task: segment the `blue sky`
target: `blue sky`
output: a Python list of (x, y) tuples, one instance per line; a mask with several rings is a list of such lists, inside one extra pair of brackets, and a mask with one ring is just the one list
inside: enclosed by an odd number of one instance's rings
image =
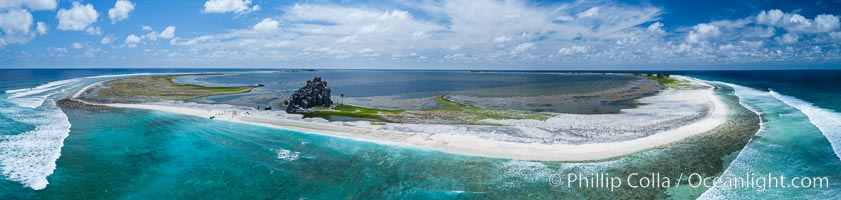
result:
[(2, 0), (0, 4), (0, 68), (46, 67), (119, 68), (125, 67), (252, 68), (403, 68), (426, 69), (701, 69), (841, 69), (841, 0), (808, 1), (552, 1), (518, 1), (461, 0), (453, 1), (314, 1), (204, 0), (183, 1), (151, 0), (58, 1), (54, 0)]

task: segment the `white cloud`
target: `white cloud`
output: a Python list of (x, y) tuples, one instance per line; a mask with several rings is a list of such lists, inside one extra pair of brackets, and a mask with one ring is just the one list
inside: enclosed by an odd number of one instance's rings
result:
[(147, 25), (143, 25), (141, 29), (144, 31), (150, 31), (153, 29), (149, 26)]
[(360, 34), (366, 34), (382, 32), (387, 31), (391, 28), (389, 27), (380, 27), (380, 26), (376, 24), (372, 24), (360, 28), (359, 31)]
[(783, 28), (790, 32), (807, 33), (812, 33), (829, 32), (837, 30), (841, 27), (841, 23), (838, 17), (833, 15), (823, 14), (816, 16), (814, 20), (805, 17), (799, 14), (793, 13), (785, 13), (780, 10), (774, 9), (775, 10), (761, 11), (755, 18), (757, 24), (779, 27)]
[(787, 33), (783, 35), (775, 39), (778, 39), (776, 40), (783, 44), (793, 44), (797, 43), (800, 39), (800, 36), (796, 34), (792, 33)]
[(431, 35), (429, 34), (424, 31), (416, 31), (412, 33), (412, 36), (416, 38), (427, 38)]
[(251, 6), (252, 0), (209, 0), (205, 2), (203, 11), (201, 12), (208, 13), (231, 13), (244, 14), (259, 10), (261, 6), (257, 5)]
[(78, 42), (75, 42), (71, 44), (71, 47), (75, 49), (80, 49), (84, 47), (84, 45)]
[(86, 33), (93, 35), (102, 35), (102, 31), (101, 31), (100, 27), (94, 26), (90, 26), (85, 29)]
[(14, 10), (9, 10), (4, 13), (0, 11), (0, 30), (2, 30), (2, 34), (0, 34), (0, 48), (9, 44), (23, 44), (35, 37), (34, 33), (31, 33), (30, 28), (33, 22), (33, 18), (30, 12), (24, 9), (12, 9)]
[(354, 41), (356, 39), (357, 35), (350, 35), (352, 36), (347, 36), (340, 38), (335, 41), (337, 43), (345, 43), (350, 41)]
[(146, 39), (152, 41), (157, 41), (159, 34), (155, 31), (153, 31), (146, 34), (140, 36), (141, 39)]
[(815, 21), (817, 30), (820, 32), (826, 32), (838, 30), (841, 26), (841, 22), (839, 22), (839, 17), (832, 15), (823, 14), (816, 16)]
[(721, 34), (720, 30), (719, 30), (718, 26), (714, 25), (701, 23), (695, 26), (692, 31), (690, 31), (686, 37), (686, 42), (691, 43), (697, 43), (720, 36)]
[(44, 22), (37, 22), (36, 29), (37, 33), (41, 35), (47, 34), (48, 27), (47, 26)]
[(570, 16), (566, 15), (562, 15), (564, 16), (560, 16), (556, 18), (558, 20), (564, 22), (569, 22), (574, 20), (574, 18)]
[(8, 35), (19, 34), (27, 34), (30, 32), (30, 28), (33, 22), (33, 18), (31, 14), (27, 10), (21, 9), (14, 9), (16, 10), (11, 10), (5, 13), (0, 13), (0, 29), (2, 29), (4, 33)]
[[(781, 61), (810, 56), (813, 60), (840, 58), (829, 53), (840, 53), (835, 48), (841, 41), (841, 32), (835, 24), (836, 15), (820, 15), (812, 19), (780, 12), (777, 20), (767, 10), (761, 23), (758, 15), (737, 19), (728, 19), (688, 25), (671, 25), (667, 34), (661, 21), (662, 9), (652, 6), (627, 4), (612, 1), (555, 3), (537, 5), (521, 0), (498, 1), (488, 0), (452, 0), (442, 1), (400, 2), (414, 9), (407, 11), (386, 7), (355, 6), (346, 4), (310, 3), (281, 7), (281, 14), (268, 19), (264, 18), (257, 24), (217, 34), (200, 35), (192, 38), (174, 38), (170, 44), (187, 46), (201, 60), (219, 60), (266, 61), (289, 60), (303, 62), (314, 60), (329, 62), (338, 58), (345, 59), (342, 63), (365, 60), (364, 56), (385, 55), (397, 62), (446, 62), (480, 64), (484, 63), (559, 66), (563, 64), (586, 65), (641, 63), (645, 64), (696, 63), (747, 63), (763, 61)], [(811, 32), (792, 24), (810, 22)], [(814, 51), (814, 46), (822, 47), (821, 51)], [(789, 16), (787, 23), (782, 20), (785, 15)], [(406, 56), (408, 52), (415, 52), (415, 56)], [(257, 31), (280, 29), (284, 31)], [(817, 52), (829, 56), (819, 57)], [(784, 42), (798, 41), (791, 45)]]
[(0, 3), (0, 9), (15, 8), (27, 8), (33, 10), (54, 10), (57, 5), (57, 0), (2, 0)]
[(175, 26), (168, 26), (159, 34), (159, 38), (160, 37), (164, 39), (170, 39), (175, 37)]
[(370, 48), (364, 48), (360, 50), (359, 49), (358, 53), (364, 53), (362, 54), (366, 53), (370, 53), (375, 51)]
[(558, 50), (558, 54), (565, 55), (577, 54), (586, 53), (587, 51), (587, 47), (581, 46), (576, 46), (578, 45), (574, 46), (562, 48)]
[(511, 38), (506, 36), (498, 36), (493, 39), (494, 42), (499, 43), (511, 41)]
[(735, 45), (731, 44), (725, 44), (727, 45), (723, 45), (719, 46), (719, 50), (722, 51), (728, 51), (733, 50), (737, 48)]
[(78, 2), (73, 2), (71, 9), (60, 9), (55, 17), (58, 19), (59, 23), (57, 27), (58, 30), (74, 30), (78, 31), (87, 29), (89, 25), (90, 25), (96, 21), (98, 17), (98, 14), (94, 8), (92, 4), (88, 4), (84, 5)]
[(841, 32), (832, 32), (830, 33), (829, 34), (830, 38), (832, 38), (834, 40), (841, 40)]
[(51, 47), (47, 47), (47, 50), (52, 51), (54, 51), (62, 53), (67, 53), (68, 51), (68, 49), (66, 48), (59, 48)]
[(140, 44), (141, 38), (133, 34), (127, 36), (124, 42), (125, 45), (130, 48), (134, 48), (138, 46), (137, 45), (139, 42)]
[(279, 26), (279, 22), (270, 18), (264, 18), (263, 20), (253, 26), (253, 29), (259, 31), (270, 31), (277, 30)]
[(101, 44), (110, 44), (112, 41), (111, 37), (103, 37), (100, 41)]
[(661, 28), (665, 25), (663, 23), (659, 22), (655, 22), (648, 26), (647, 29), (650, 32), (658, 33), (662, 33), (666, 32)]
[(528, 43), (523, 43), (516, 46), (512, 51), (512, 53), (520, 53), (525, 52), (533, 48), (534, 48), (535, 45), (536, 44), (527, 42)]
[(585, 11), (578, 13), (577, 17), (579, 18), (583, 18), (596, 17), (599, 13), (599, 7), (593, 7)]
[(115, 3), (114, 7), (108, 10), (108, 15), (112, 23), (113, 24), (114, 24), (119, 21), (124, 20), (129, 18), (129, 13), (135, 8), (135, 4), (128, 0), (119, 0)]
[[(217, 56), (230, 55), (238, 59), (251, 57), (265, 59), (267, 52), (276, 52), (276, 59), (332, 59), (339, 57), (350, 59), (360, 58), (346, 56), (347, 52), (359, 52), (361, 44), (365, 44), (364, 48), (376, 49), (378, 55), (402, 55), (406, 52), (417, 52), (413, 57), (390, 57), (398, 59), (427, 58), (422, 60), (438, 61), (447, 57), (461, 61), (514, 62), (521, 63), (525, 60), (545, 60), (549, 62), (557, 57), (557, 48), (535, 48), (546, 46), (570, 46), (577, 41), (582, 42), (578, 46), (590, 46), (595, 49), (609, 48), (599, 43), (612, 43), (618, 40), (625, 41), (629, 44), (659, 40), (663, 35), (651, 36), (646, 27), (658, 20), (661, 12), (658, 7), (611, 4), (594, 6), (575, 3), (538, 6), (522, 1), (454, 0), (450, 1), (404, 2), (410, 7), (417, 8), (410, 11), (388, 8), (380, 9), (330, 4), (298, 4), (282, 8), (282, 14), (270, 19), (278, 22), (278, 28), (284, 32), (255, 31), (256, 24), (245, 29), (227, 31), (222, 34), (199, 35), (193, 38), (175, 38), (170, 43), (174, 45), (186, 45), (198, 52), (204, 52), (219, 59), (231, 59)], [(498, 52), (503, 44), (512, 41), (533, 41), (524, 43), (520, 42), (511, 45), (509, 53)], [(580, 20), (561, 21), (559, 16), (579, 16), (585, 17)], [(526, 58), (518, 53), (528, 51)], [(446, 55), (439, 51), (452, 51)], [(424, 15), (418, 19), (414, 14)]]

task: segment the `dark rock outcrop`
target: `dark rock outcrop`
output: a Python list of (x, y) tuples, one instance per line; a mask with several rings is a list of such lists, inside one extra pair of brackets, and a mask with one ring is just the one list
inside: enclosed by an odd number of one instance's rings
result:
[(320, 77), (315, 77), (311, 80), (308, 80), (306, 85), (293, 93), (288, 101), (286, 109), (286, 113), (294, 113), (307, 112), (307, 109), (315, 107), (331, 107), (333, 103), (331, 99), (331, 91), (326, 81), (322, 81)]

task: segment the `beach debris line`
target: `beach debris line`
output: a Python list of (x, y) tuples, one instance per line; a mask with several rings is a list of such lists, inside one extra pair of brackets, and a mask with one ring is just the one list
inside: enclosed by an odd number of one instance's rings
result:
[(328, 108), (332, 107), (333, 103), (331, 99), (331, 91), (326, 81), (322, 81), (321, 77), (316, 76), (312, 80), (308, 80), (306, 85), (293, 93), (286, 104), (287, 104), (286, 111), (288, 113), (294, 113), (309, 112), (309, 108), (320, 107)]

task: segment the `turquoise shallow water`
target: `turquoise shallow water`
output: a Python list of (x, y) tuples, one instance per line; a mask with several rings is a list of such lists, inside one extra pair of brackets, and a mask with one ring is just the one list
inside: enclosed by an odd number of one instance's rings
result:
[[(807, 198), (831, 198), (840, 191), (836, 188), (756, 191), (752, 190), (709, 190), (684, 187), (631, 189), (624, 187), (612, 192), (608, 189), (570, 189), (553, 187), (547, 183), (551, 174), (582, 173), (607, 173), (623, 177), (633, 172), (640, 173), (660, 172), (665, 176), (676, 177), (681, 173), (700, 173), (709, 176), (738, 174), (750, 171), (758, 173), (770, 172), (801, 176), (828, 176), (832, 180), (839, 180), (839, 160), (821, 131), (799, 110), (763, 93), (745, 93), (745, 88), (725, 88), (717, 93), (730, 105), (736, 106), (741, 96), (744, 103), (762, 112), (765, 129), (746, 146), (746, 141), (757, 131), (750, 126), (738, 126), (733, 124), (757, 124), (750, 111), (735, 108), (729, 119), (734, 122), (711, 133), (689, 139), (676, 144), (615, 159), (587, 163), (540, 162), (460, 156), (428, 150), (402, 148), (276, 129), (266, 128), (160, 112), (126, 109), (95, 111), (79, 109), (64, 109), (68, 124), (72, 124), (60, 150), (61, 156), (55, 160), (55, 169), (46, 179), (49, 184), (43, 190), (34, 190), (27, 185), (29, 179), (15, 179), (5, 174), (0, 180), (0, 199), (237, 199), (241, 198), (278, 199), (308, 198), (313, 199), (500, 199), (523, 198), (531, 199), (572, 198), (694, 198), (707, 191), (704, 197), (734, 197), (746, 195), (758, 198), (784, 197), (791, 195)], [(0, 144), (7, 145), (11, 135), (24, 135), (52, 123), (22, 120), (27, 109), (8, 101), (11, 94), (0, 94), (4, 140), (0, 140)], [(65, 96), (87, 83), (97, 81), (92, 79), (53, 89), (47, 99)], [(40, 111), (55, 110), (49, 100), (34, 109)], [(3, 168), (30, 173), (25, 167), (9, 168), (15, 166), (4, 160)], [(3, 156), (16, 155), (14, 146), (0, 149)], [(47, 143), (25, 143), (31, 147)], [(25, 87), (35, 87), (44, 83), (35, 83)], [(60, 126), (55, 133), (62, 134)]]
[[(841, 162), (835, 152), (830, 148), (831, 144), (825, 135), (809, 120), (808, 116), (793, 106), (779, 99), (773, 93), (736, 85), (730, 85), (736, 88), (736, 94), (740, 96), (744, 103), (762, 114), (763, 128), (758, 132), (756, 137), (750, 142), (725, 172), (723, 176), (738, 177), (744, 177), (749, 174), (753, 175), (764, 176), (771, 174), (776, 177), (782, 175), (789, 177), (825, 177), (829, 180), (830, 188), (797, 188), (791, 184), (790, 180), (786, 182), (787, 186), (780, 184), (767, 189), (759, 187), (754, 187), (747, 189), (715, 188), (707, 192), (703, 198), (722, 198), (735, 196), (758, 195), (767, 198), (783, 198), (799, 196), (812, 198), (829, 199), (837, 197), (839, 191), (837, 187), (831, 185), (833, 180), (841, 180)], [(796, 181), (795, 184), (805, 184)]]

